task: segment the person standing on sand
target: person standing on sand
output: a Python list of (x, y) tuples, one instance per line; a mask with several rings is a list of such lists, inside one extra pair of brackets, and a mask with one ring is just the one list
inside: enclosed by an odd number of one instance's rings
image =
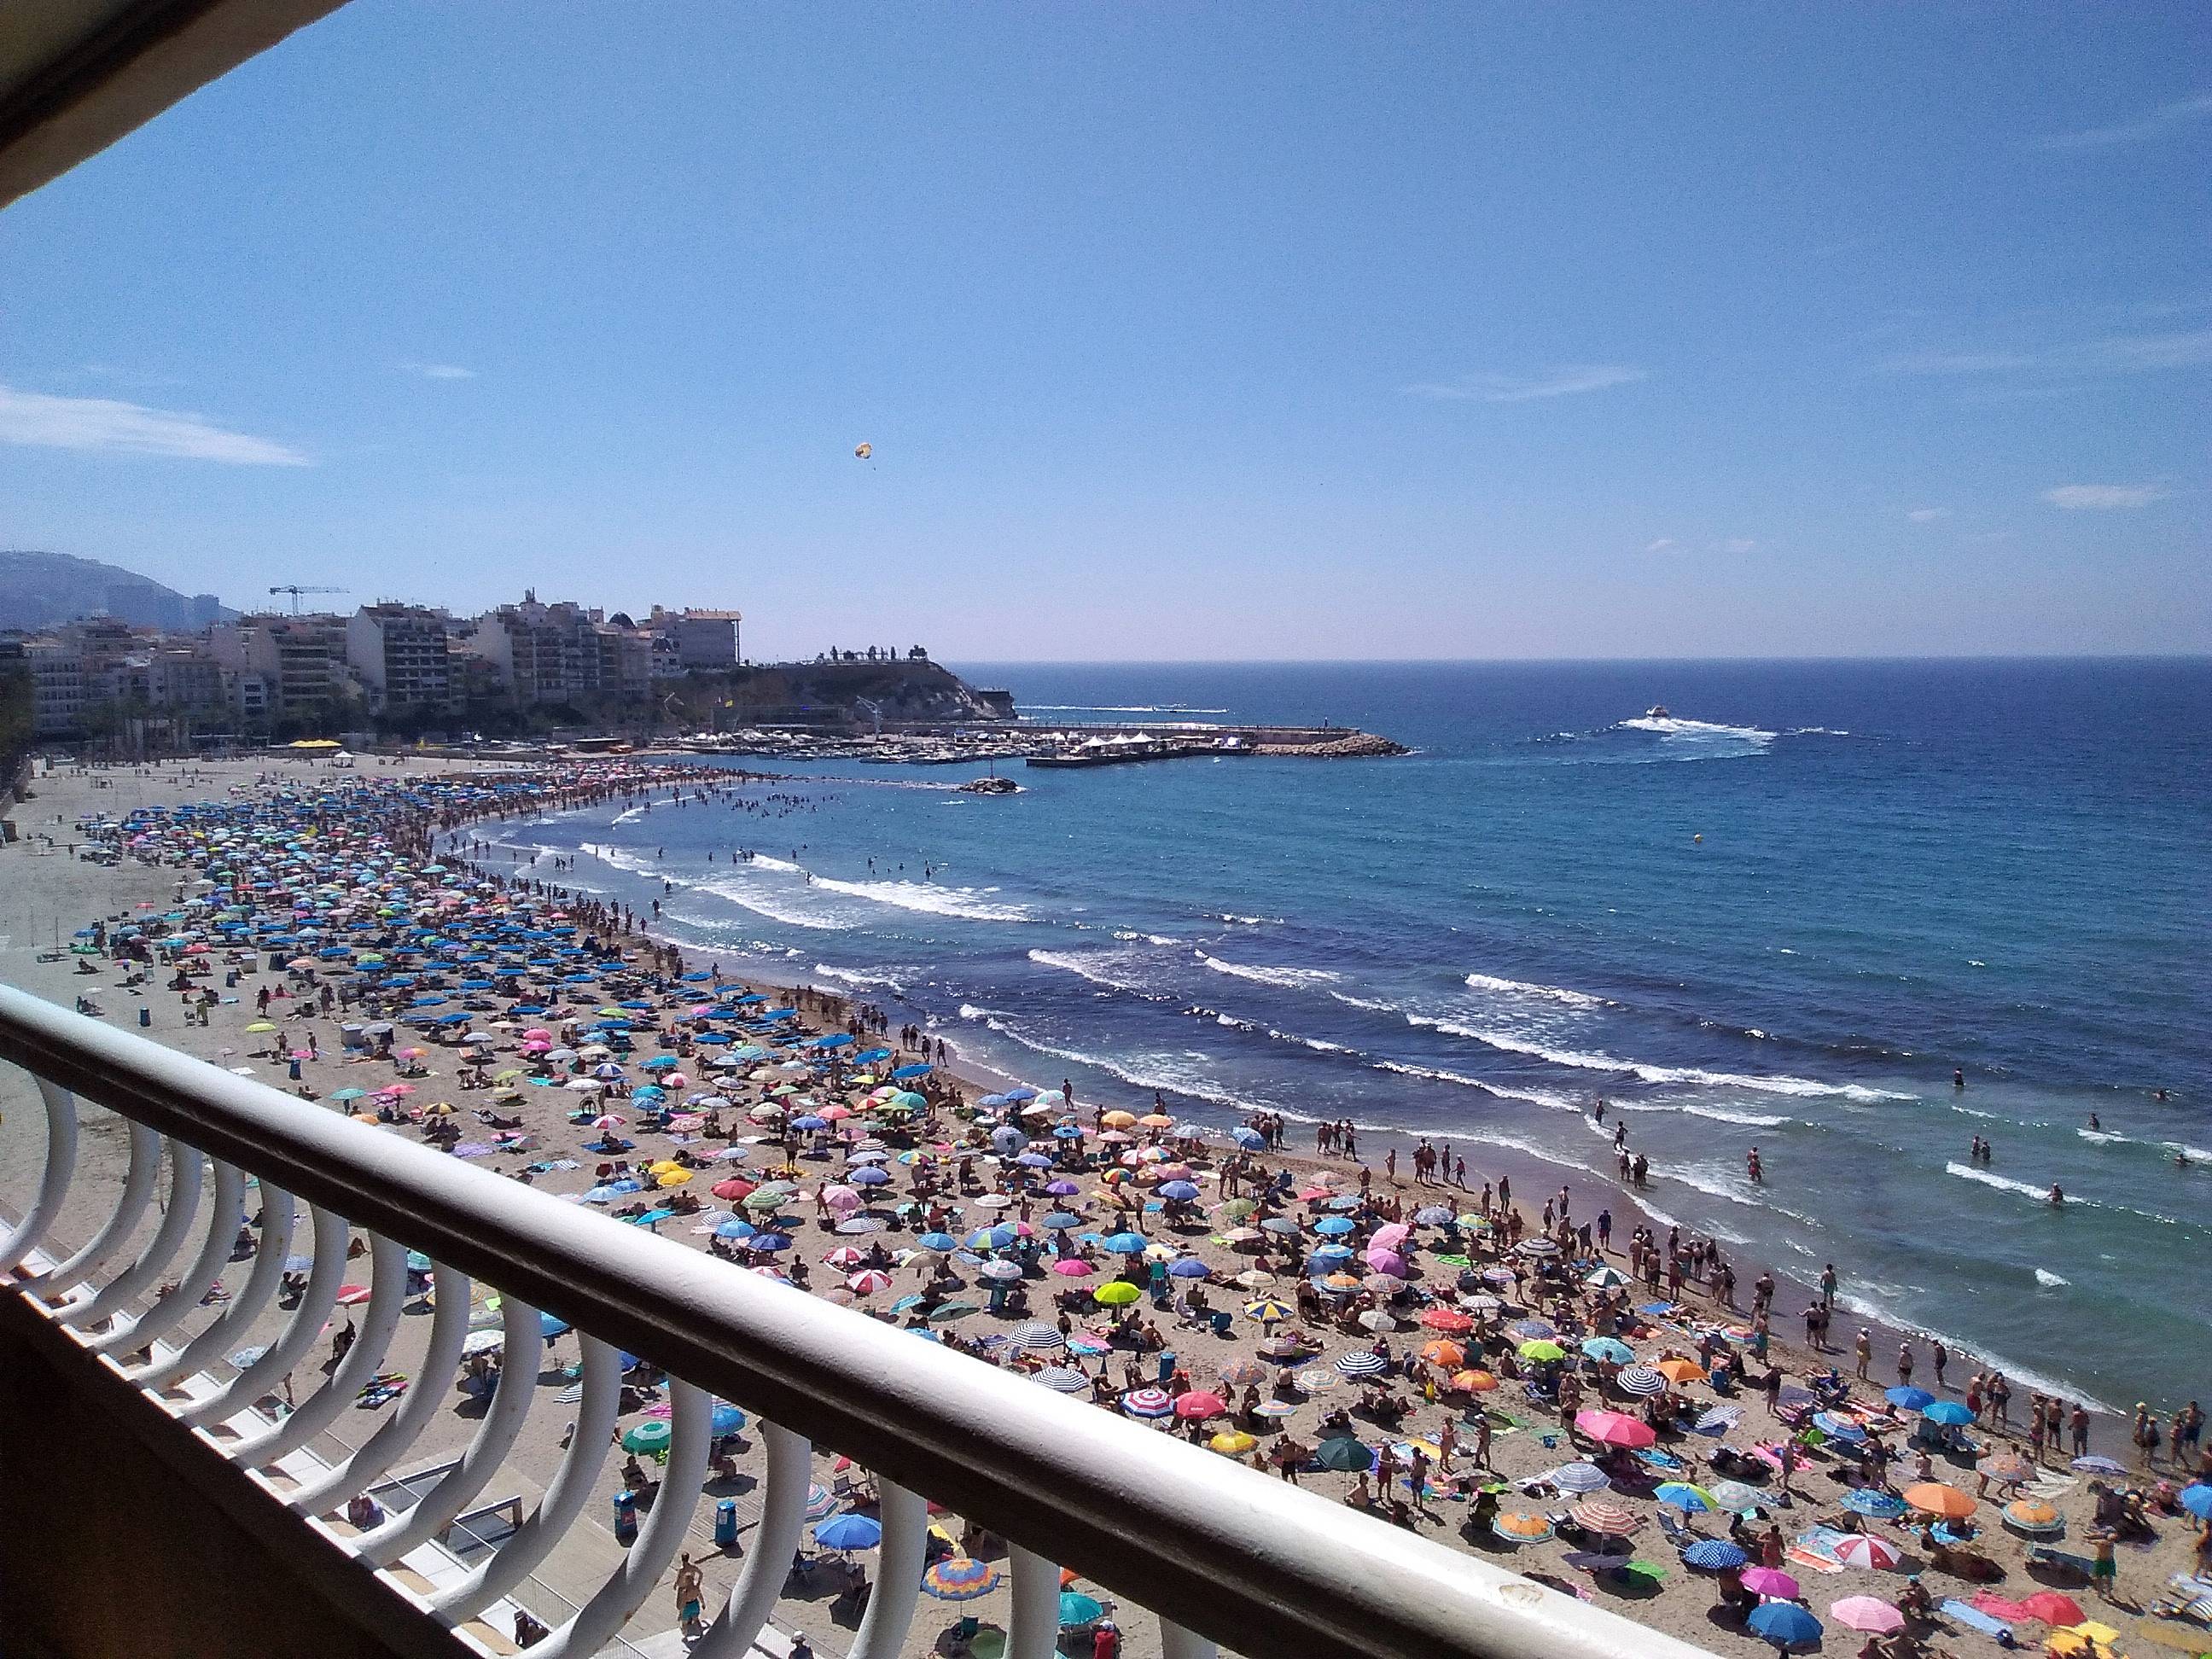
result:
[(673, 1582), (673, 1593), (683, 1636), (687, 1640), (695, 1640), (703, 1633), (703, 1574), (687, 1553), (682, 1555)]
[(1872, 1350), (1870, 1328), (1862, 1328), (1855, 1342), (1856, 1375), (1859, 1380), (1869, 1380)]

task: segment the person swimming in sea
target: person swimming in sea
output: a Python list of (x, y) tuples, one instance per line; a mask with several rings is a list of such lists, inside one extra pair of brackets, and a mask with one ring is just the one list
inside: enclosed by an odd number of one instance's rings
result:
[(2093, 1131), (2101, 1131), (2101, 1126), (2100, 1115), (2093, 1110), (2089, 1115), (2088, 1121), (2088, 1127)]
[(1954, 1067), (1954, 1078), (1953, 1081), (1954, 1090), (1963, 1090), (1966, 1085), (1964, 1075), (1962, 1067)]
[(2047, 1198), (2048, 1203), (2054, 1207), (2062, 1207), (2065, 1201), (2062, 1188), (2055, 1182), (2051, 1187)]

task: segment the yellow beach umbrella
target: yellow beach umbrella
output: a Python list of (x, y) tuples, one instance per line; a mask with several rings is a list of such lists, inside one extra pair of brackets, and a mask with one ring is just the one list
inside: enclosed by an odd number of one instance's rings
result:
[(1211, 1449), (1226, 1455), (1241, 1456), (1253, 1449), (1257, 1443), (1255, 1437), (1249, 1433), (1239, 1431), (1225, 1431), (1212, 1436), (1207, 1443)]

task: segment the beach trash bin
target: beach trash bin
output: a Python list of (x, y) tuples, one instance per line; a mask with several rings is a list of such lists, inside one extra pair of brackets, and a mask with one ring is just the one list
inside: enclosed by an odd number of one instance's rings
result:
[(368, 1040), (362, 1025), (359, 1022), (343, 1024), (340, 1028), (341, 1045), (343, 1048), (350, 1050), (365, 1048), (368, 1045)]
[(234, 989), (238, 982), (238, 974), (235, 969), (227, 969), (225, 975), (225, 989)]
[(150, 1028), (150, 1007), (142, 1004), (137, 1010), (137, 1023), (141, 1028)]
[(733, 1499), (726, 1498), (720, 1500), (715, 1506), (713, 1533), (714, 1542), (718, 1548), (732, 1549), (738, 1543), (738, 1527), (737, 1507)]
[(638, 1530), (635, 1495), (626, 1491), (614, 1495), (614, 1535), (618, 1544), (627, 1547), (635, 1543)]
[(1163, 1350), (1158, 1357), (1158, 1383), (1164, 1386), (1172, 1378), (1177, 1362), (1176, 1353), (1171, 1350)]

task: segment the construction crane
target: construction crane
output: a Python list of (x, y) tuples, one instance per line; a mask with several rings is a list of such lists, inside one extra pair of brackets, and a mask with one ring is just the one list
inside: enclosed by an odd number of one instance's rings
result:
[(332, 594), (349, 592), (343, 587), (287, 584), (270, 586), (267, 591), (272, 596), (280, 593), (290, 594), (292, 600), (292, 614), (295, 616), (301, 614), (301, 597), (305, 594)]

